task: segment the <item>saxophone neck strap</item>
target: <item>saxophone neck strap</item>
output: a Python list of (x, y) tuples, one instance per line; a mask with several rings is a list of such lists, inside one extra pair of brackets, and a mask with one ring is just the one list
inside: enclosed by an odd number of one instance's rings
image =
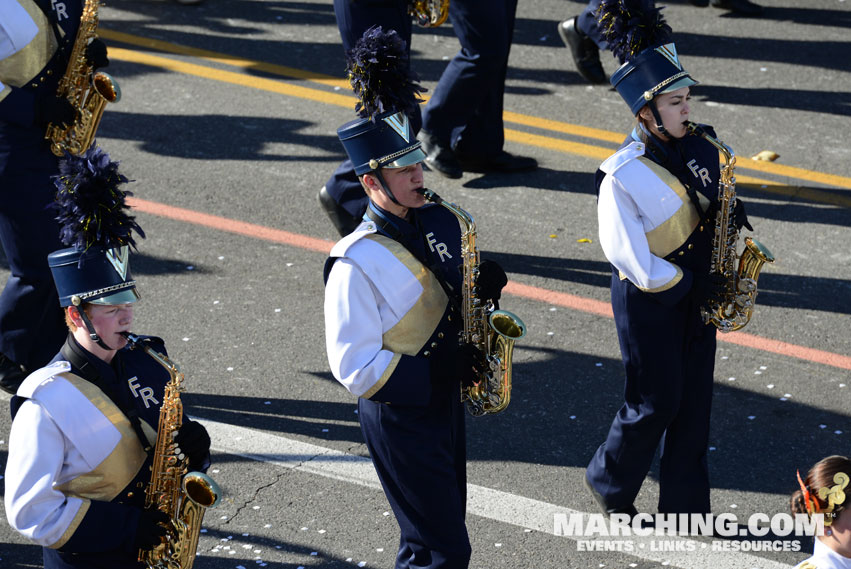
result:
[[(143, 431), (139, 414), (132, 400), (127, 397), (121, 397), (119, 390), (106, 384), (96, 366), (91, 363), (73, 337), (70, 334), (68, 339), (60, 351), (62, 357), (68, 361), (78, 376), (93, 384), (105, 394), (119, 409), (128, 419), (143, 448), (148, 455), (152, 455), (153, 449)], [(118, 369), (116, 375), (120, 385), (124, 369), (123, 360), (116, 354)]]

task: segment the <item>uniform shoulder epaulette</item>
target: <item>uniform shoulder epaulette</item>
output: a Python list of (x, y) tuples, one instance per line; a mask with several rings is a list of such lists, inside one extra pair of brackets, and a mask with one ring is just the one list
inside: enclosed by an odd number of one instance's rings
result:
[(358, 226), (353, 232), (343, 238), (335, 244), (330, 253), (330, 257), (344, 257), (349, 248), (367, 235), (375, 233), (378, 229), (375, 223), (371, 221), (365, 221)]
[(600, 170), (608, 174), (615, 174), (620, 168), (629, 163), (636, 158), (644, 155), (645, 151), (645, 143), (638, 141), (632, 141), (605, 160), (599, 167)]
[(60, 374), (71, 371), (71, 366), (69, 362), (61, 360), (35, 371), (28, 376), (21, 385), (18, 390), (18, 396), (26, 398), (32, 398), (36, 391), (48, 380)]

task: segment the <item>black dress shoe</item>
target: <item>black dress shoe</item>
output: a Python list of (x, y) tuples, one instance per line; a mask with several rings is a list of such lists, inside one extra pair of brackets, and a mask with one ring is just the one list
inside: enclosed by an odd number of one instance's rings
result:
[(528, 171), (537, 168), (538, 164), (534, 158), (514, 155), (503, 150), (496, 155), (481, 157), (458, 155), (458, 160), (464, 171), (484, 173), (491, 172), (515, 172)]
[(422, 150), (426, 155), (424, 162), (430, 169), (448, 178), (453, 179), (460, 178), (463, 174), (462, 168), (452, 150), (438, 141), (436, 137), (421, 129), (417, 136), (421, 143)]
[(691, 4), (697, 7), (707, 7), (709, 4), (709, 0), (690, 0)]
[(737, 14), (748, 15), (760, 15), (763, 11), (763, 7), (754, 3), (749, 0), (712, 0), (711, 2), (713, 7), (724, 9)]
[(603, 514), (604, 514), (608, 517), (612, 514), (626, 514), (631, 518), (638, 515), (638, 511), (633, 504), (623, 507), (610, 507), (606, 502), (604, 498), (591, 484), (588, 480), (587, 476), (583, 475), (583, 481), (586, 488), (594, 499)]
[(575, 65), (582, 77), (594, 84), (601, 84), (607, 81), (605, 72), (600, 61), (599, 50), (596, 44), (576, 27), (576, 17), (558, 23), (558, 32), (566, 46), (570, 49)]
[(345, 236), (351, 233), (360, 224), (361, 219), (354, 217), (342, 207), (328, 194), (324, 185), (319, 192), (318, 198), (321, 205), (326, 213), (341, 236)]
[(14, 395), (20, 385), (29, 374), (19, 365), (10, 359), (4, 354), (0, 353), (0, 389), (6, 392)]

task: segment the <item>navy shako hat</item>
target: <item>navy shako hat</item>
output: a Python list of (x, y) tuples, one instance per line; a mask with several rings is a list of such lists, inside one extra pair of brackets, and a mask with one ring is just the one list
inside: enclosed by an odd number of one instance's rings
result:
[(378, 116), (374, 120), (366, 119), (355, 120), (340, 127), (337, 132), (338, 136), (354, 166), (356, 174), (361, 175), (384, 167), (391, 168), (399, 168), (420, 162), (426, 157), (405, 113), (391, 111)]
[(78, 306), (85, 303), (116, 305), (136, 302), (140, 297), (129, 269), (129, 247), (125, 245), (118, 248), (107, 249), (101, 246), (94, 246), (82, 252), (75, 248), (64, 249), (51, 253), (48, 257), (48, 262), (59, 296), (60, 306), (65, 307), (73, 305)]
[(358, 176), (383, 168), (399, 168), (420, 162), (426, 157), (408, 119), (409, 114), (419, 113), (420, 92), (426, 91), (416, 81), (416, 76), (411, 72), (405, 43), (393, 29), (385, 31), (378, 25), (367, 29), (347, 55), (347, 72), (352, 87), (359, 100), (354, 109), (361, 118), (345, 124), (338, 129), (337, 134)]
[(628, 105), (633, 115), (637, 115), (643, 106), (652, 101), (656, 95), (673, 91), (685, 87), (698, 84), (683, 67), (679, 60), (675, 45), (670, 40), (671, 30), (660, 13), (661, 9), (648, 6), (646, 0), (603, 0), (597, 13), (598, 23), (609, 48), (622, 65), (612, 74), (610, 82)]
[(57, 191), (54, 207), (58, 213), (56, 218), (61, 227), (60, 238), (69, 247), (48, 254), (48, 264), (54, 280), (62, 307), (87, 303), (111, 305), (132, 303), (140, 298), (129, 268), (130, 247), (136, 248), (132, 230), (144, 238), (144, 233), (132, 217), (127, 214), (126, 196), (133, 195), (118, 188), (129, 180), (118, 172), (118, 163), (110, 160), (109, 156), (95, 145), (79, 156), (66, 154), (59, 167), (60, 173), (54, 178)]

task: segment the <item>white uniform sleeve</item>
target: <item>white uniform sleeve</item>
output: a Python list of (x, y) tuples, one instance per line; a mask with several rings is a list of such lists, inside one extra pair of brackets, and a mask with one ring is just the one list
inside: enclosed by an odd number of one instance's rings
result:
[(8, 459), (5, 478), (5, 507), (9, 524), (26, 537), (40, 545), (48, 547), (58, 542), (73, 521), (83, 502), (80, 498), (69, 498), (53, 488), (61, 471), (66, 453), (64, 436), (47, 412), (38, 403), (28, 400), (22, 404), (13, 422), (10, 434)]
[(598, 212), (599, 234), (601, 246), (608, 260), (634, 284), (641, 289), (652, 291), (664, 287), (678, 276), (678, 270), (675, 265), (651, 253), (640, 210), (624, 185), (616, 176), (606, 175), (600, 187), (598, 203)]
[[(38, 27), (23, 7), (15, 0), (0, 0), (0, 61), (4, 60), (22, 49), (34, 39), (38, 31)], [(0, 77), (0, 92), (5, 88)]]
[(383, 348), (383, 333), (380, 306), (385, 303), (378, 292), (358, 266), (348, 259), (340, 258), (334, 263), (326, 285), (324, 311), (325, 315), (326, 345), (330, 367), (334, 376), (354, 395), (362, 396), (380, 380), (395, 354)]

